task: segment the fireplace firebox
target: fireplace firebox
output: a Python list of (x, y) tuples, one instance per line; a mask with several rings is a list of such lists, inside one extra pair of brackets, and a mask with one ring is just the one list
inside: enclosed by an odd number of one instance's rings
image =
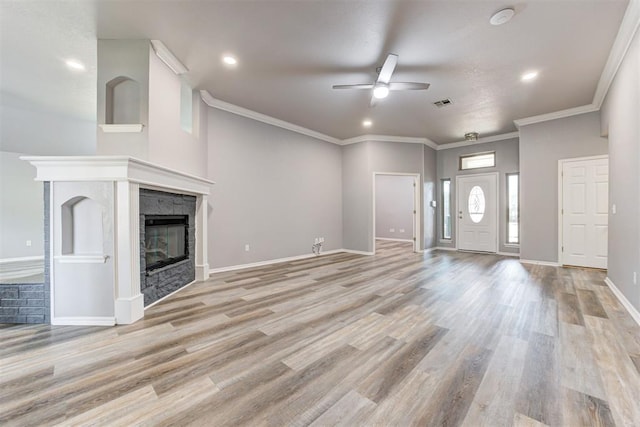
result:
[(188, 258), (188, 215), (147, 215), (145, 218), (145, 243), (144, 241), (146, 268), (147, 272), (179, 262)]

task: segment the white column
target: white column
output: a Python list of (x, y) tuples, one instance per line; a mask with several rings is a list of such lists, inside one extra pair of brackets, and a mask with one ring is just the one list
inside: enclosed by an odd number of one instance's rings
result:
[(139, 184), (126, 181), (116, 181), (115, 213), (116, 218), (115, 225), (116, 242), (115, 289), (116, 293), (115, 308), (116, 324), (130, 324), (144, 316), (144, 298), (140, 290), (140, 238), (139, 215)]
[(209, 279), (209, 270), (207, 248), (207, 211), (208, 199), (207, 195), (200, 195), (197, 197), (196, 208), (196, 240), (195, 238), (196, 254), (195, 264), (196, 281), (203, 281)]

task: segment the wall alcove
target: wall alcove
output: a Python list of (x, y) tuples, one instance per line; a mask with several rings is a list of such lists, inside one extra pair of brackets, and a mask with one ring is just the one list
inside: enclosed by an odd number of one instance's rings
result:
[(126, 76), (119, 76), (106, 83), (105, 112), (105, 124), (100, 126), (104, 132), (141, 132), (143, 126), (140, 122), (140, 115), (141, 101), (140, 96), (141, 90), (138, 82)]
[(103, 243), (103, 214), (101, 205), (90, 198), (82, 196), (78, 196), (70, 199), (61, 205), (61, 257), (57, 257), (60, 262), (105, 262)]

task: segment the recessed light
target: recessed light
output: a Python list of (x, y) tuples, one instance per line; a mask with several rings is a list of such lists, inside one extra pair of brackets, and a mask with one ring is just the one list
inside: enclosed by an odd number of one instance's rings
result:
[(369, 119), (365, 119), (362, 123), (363, 127), (371, 127), (372, 123), (373, 122)]
[(68, 68), (69, 68), (76, 71), (85, 71), (86, 69), (85, 65), (82, 63), (76, 60), (70, 59), (65, 62)]
[(538, 76), (538, 72), (536, 71), (531, 71), (533, 72), (528, 72), (522, 75), (521, 80), (524, 81), (530, 81), (534, 79)]
[(373, 96), (378, 99), (382, 99), (387, 97), (389, 93), (389, 89), (388, 86), (379, 84), (374, 88), (373, 92)]
[(515, 10), (512, 8), (506, 8), (499, 11), (492, 15), (490, 19), (490, 23), (495, 26), (503, 25), (509, 21), (515, 14)]
[(234, 57), (230, 55), (224, 55), (222, 59), (225, 64), (228, 65), (236, 65), (237, 63), (237, 59)]

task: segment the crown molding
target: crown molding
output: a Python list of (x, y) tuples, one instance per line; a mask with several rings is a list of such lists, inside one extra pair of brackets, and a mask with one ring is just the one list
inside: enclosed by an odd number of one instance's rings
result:
[(476, 141), (461, 141), (457, 142), (438, 145), (436, 149), (439, 151), (442, 150), (450, 149), (481, 144), (511, 139), (519, 138), (519, 132), (514, 132), (480, 138)]
[(428, 146), (433, 149), (436, 150), (438, 146), (437, 144), (427, 138), (413, 137), (407, 137), (387, 135), (377, 135), (367, 134), (359, 136), (342, 140), (341, 145), (349, 145), (366, 141), (387, 142), (412, 143), (417, 144), (422, 144)]
[(208, 106), (235, 114), (268, 124), (285, 129), (321, 140), (339, 145), (343, 145), (341, 140), (282, 120), (235, 105), (215, 98), (207, 90), (201, 90), (200, 92), (202, 99)]
[(159, 59), (163, 61), (175, 74), (179, 75), (187, 73), (189, 71), (171, 51), (167, 47), (162, 41), (158, 40), (150, 40), (152, 46), (155, 52)]
[(611, 84), (630, 46), (635, 34), (640, 26), (640, 0), (630, 0), (624, 15), (616, 37), (613, 44), (608, 58), (598, 83), (594, 96), (592, 104), (599, 109), (605, 98)]
[(523, 126), (543, 122), (558, 119), (569, 117), (592, 112), (598, 111), (600, 107), (591, 104), (581, 106), (572, 108), (554, 112), (520, 119), (514, 120), (514, 123), (519, 130), (521, 126)]

